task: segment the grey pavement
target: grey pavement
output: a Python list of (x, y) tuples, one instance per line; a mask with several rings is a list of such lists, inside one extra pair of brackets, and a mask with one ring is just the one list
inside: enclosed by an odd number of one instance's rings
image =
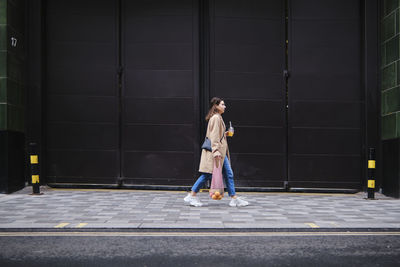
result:
[(27, 187), (22, 190), (12, 194), (0, 194), (0, 229), (17, 228), (24, 229), (28, 228), (37, 229), (45, 228), (58, 229), (196, 229), (301, 229), (381, 228), (395, 228), (400, 229), (400, 199), (394, 199), (386, 197), (380, 194), (376, 194), (376, 200), (365, 200), (366, 194), (362, 192), (355, 194), (317, 194), (295, 193), (237, 193), (251, 203), (246, 207), (228, 207), (229, 197), (219, 201), (211, 200), (206, 192), (199, 193), (200, 200), (204, 203), (204, 207), (192, 207), (184, 204), (183, 199), (187, 192), (167, 191), (123, 190), (54, 189), (46, 187), (41, 188), (43, 195), (36, 196), (30, 195), (32, 187)]

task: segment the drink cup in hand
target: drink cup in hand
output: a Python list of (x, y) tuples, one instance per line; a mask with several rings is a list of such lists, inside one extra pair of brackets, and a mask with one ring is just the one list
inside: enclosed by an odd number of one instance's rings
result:
[(234, 133), (234, 127), (233, 129), (232, 125), (230, 121), (230, 126), (228, 130), (227, 136), (232, 137), (233, 137)]

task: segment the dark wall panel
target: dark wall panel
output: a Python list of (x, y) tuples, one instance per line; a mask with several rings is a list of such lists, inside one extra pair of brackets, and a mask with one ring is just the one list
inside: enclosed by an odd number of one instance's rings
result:
[[(48, 147), (57, 150), (81, 150), (79, 149), (88, 150), (96, 150), (100, 147), (105, 150), (115, 150), (115, 142), (114, 138), (118, 135), (118, 130), (114, 124), (92, 124), (72, 123), (68, 124), (64, 123), (48, 123), (47, 130), (48, 135), (47, 140)], [(68, 138), (64, 138), (62, 143), (59, 139), (61, 136), (68, 136)], [(87, 138), (88, 135), (92, 138)]]
[(170, 151), (189, 152), (193, 152), (193, 127), (190, 125), (186, 126), (182, 125), (139, 125), (128, 125), (125, 130), (128, 137), (126, 140), (125, 147), (128, 151), (136, 150), (141, 151)]
[[(282, 187), (283, 180), (282, 175), (286, 170), (286, 162), (285, 157), (278, 153), (274, 154), (259, 153), (257, 154), (253, 152), (248, 154), (244, 153), (234, 153), (232, 156), (232, 160), (234, 163), (233, 170), (236, 177), (242, 177), (240, 181), (240, 186), (245, 187), (265, 187), (267, 183), (268, 187)], [(245, 177), (251, 177), (246, 179)], [(237, 183), (235, 180), (235, 186)]]
[(193, 166), (194, 156), (193, 158), (193, 153), (188, 153), (182, 152), (178, 153), (174, 152), (142, 151), (144, 152), (136, 151), (130, 152), (125, 152), (125, 160), (131, 164), (124, 166), (125, 170), (131, 175), (129, 180), (133, 183), (140, 184), (147, 184), (152, 185), (156, 184), (161, 185), (186, 185), (188, 178), (193, 176), (193, 169), (186, 166)]
[(337, 156), (333, 155), (322, 155), (320, 156), (296, 156), (291, 165), (290, 174), (294, 181), (299, 182), (303, 181), (306, 182), (311, 182), (320, 183), (329, 182), (333, 185), (337, 182), (346, 182), (350, 184), (354, 184), (360, 181), (353, 180), (353, 177), (359, 175), (361, 164), (358, 156), (345, 156), (341, 155)]
[(75, 149), (67, 150), (63, 150), (61, 154), (57, 149), (47, 151), (47, 158), (46, 165), (47, 177), (50, 178), (50, 183), (79, 183), (108, 184), (112, 181), (115, 182), (116, 178), (115, 171), (119, 166), (114, 151), (101, 150), (94, 152), (91, 150), (79, 150)]
[(216, 0), (210, 2), (210, 14), (211, 28), (210, 37), (211, 53), (210, 66), (211, 73), (210, 95), (224, 98), (227, 108), (224, 117), (226, 124), (231, 120), (235, 129), (235, 135), (229, 141), (233, 169), (235, 173), (235, 181), (238, 186), (282, 187), (286, 178), (286, 136), (285, 105), (285, 87), (282, 77), (285, 61), (285, 38), (284, 1), (275, 0), (271, 1), (236, 1)]
[[(256, 99), (280, 99), (282, 96), (282, 75), (277, 73), (247, 72), (220, 72), (214, 79), (214, 86), (218, 89), (220, 94), (227, 98), (240, 98), (245, 99), (251, 96)], [(266, 87), (269, 90), (265, 90)]]
[(164, 97), (169, 98), (179, 98), (186, 97), (190, 98), (194, 92), (186, 90), (192, 86), (193, 78), (193, 74), (191, 70), (143, 70), (137, 69), (133, 70), (127, 69), (125, 70), (126, 82), (134, 87), (136, 90), (129, 90), (125, 92), (125, 97), (133, 97), (138, 98), (142, 97), (151, 98), (160, 98)]
[(198, 72), (196, 72), (198, 61), (198, 1), (166, 1), (157, 0), (150, 3), (145, 1), (123, 1), (123, 60), (124, 72), (123, 95), (122, 148), (123, 165), (122, 172), (125, 184), (191, 185), (197, 176), (197, 171), (199, 155), (197, 109), (198, 111)]
[(55, 0), (46, 2), (46, 59), (46, 148), (46, 170), (48, 182), (67, 183), (116, 183), (116, 179), (119, 175), (118, 130), (118, 97), (116, 69), (118, 65), (117, 48), (117, 2), (112, 0), (78, 1)]
[(300, 154), (306, 154), (310, 153), (315, 154), (334, 154), (357, 155), (361, 146), (360, 133), (357, 129), (345, 131), (341, 129), (310, 129), (298, 128), (292, 130), (293, 137), (290, 140), (289, 146), (296, 146), (296, 152)]
[[(266, 150), (269, 153), (275, 153), (279, 154), (282, 153), (282, 147), (285, 141), (285, 132), (280, 128), (246, 127), (238, 127), (238, 131), (240, 132), (240, 137), (236, 138), (232, 138), (230, 143), (234, 149), (233, 154), (238, 153), (259, 153), (263, 154)], [(246, 142), (239, 142), (242, 140), (246, 140)], [(259, 139), (264, 139), (261, 143)]]
[(115, 97), (101, 96), (91, 96), (69, 95), (49, 95), (47, 99), (48, 101), (47, 107), (50, 112), (48, 113), (47, 118), (49, 123), (56, 122), (63, 122), (68, 123), (72, 122), (91, 123), (114, 123), (117, 116), (117, 101)]
[(193, 102), (189, 99), (178, 99), (180, 98), (166, 100), (158, 98), (141, 99), (137, 98), (128, 98), (126, 101), (126, 113), (130, 115), (126, 117), (126, 122), (131, 123), (149, 123), (160, 124), (164, 123), (175, 124), (189, 124), (193, 123), (194, 112), (193, 109)]
[(330, 0), (326, 1), (310, 0), (292, 0), (290, 9), (289, 62), (291, 74), (289, 84), (289, 185), (295, 187), (323, 187), (360, 188), (362, 176), (362, 168), (361, 163), (362, 157), (363, 132), (362, 113), (364, 105), (361, 90), (361, 65), (360, 0)]
[(346, 102), (318, 100), (313, 101), (299, 100), (300, 101), (292, 100), (291, 111), (291, 127), (335, 127), (350, 128), (351, 131), (354, 128), (358, 128), (362, 125), (360, 119), (361, 113), (361, 104), (358, 102), (354, 102), (344, 101)]

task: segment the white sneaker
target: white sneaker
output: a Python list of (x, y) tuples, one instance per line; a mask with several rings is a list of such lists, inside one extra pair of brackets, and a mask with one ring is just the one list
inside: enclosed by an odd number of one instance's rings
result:
[(191, 206), (200, 207), (203, 205), (199, 200), (198, 197), (193, 196), (189, 193), (184, 199), (184, 202), (190, 204)]
[(188, 195), (184, 198), (184, 202), (186, 203), (190, 203), (191, 195), (189, 192)]
[(229, 206), (233, 207), (238, 206), (236, 207), (241, 207), (249, 205), (249, 202), (246, 201), (239, 197), (235, 198), (237, 199), (232, 199), (229, 204)]

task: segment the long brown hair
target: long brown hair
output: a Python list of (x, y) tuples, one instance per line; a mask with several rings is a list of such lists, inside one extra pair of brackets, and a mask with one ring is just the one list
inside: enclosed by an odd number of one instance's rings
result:
[(206, 116), (206, 121), (208, 121), (213, 115), (218, 113), (218, 111), (217, 107), (223, 99), (217, 97), (213, 97), (210, 102), (210, 107), (207, 115)]

